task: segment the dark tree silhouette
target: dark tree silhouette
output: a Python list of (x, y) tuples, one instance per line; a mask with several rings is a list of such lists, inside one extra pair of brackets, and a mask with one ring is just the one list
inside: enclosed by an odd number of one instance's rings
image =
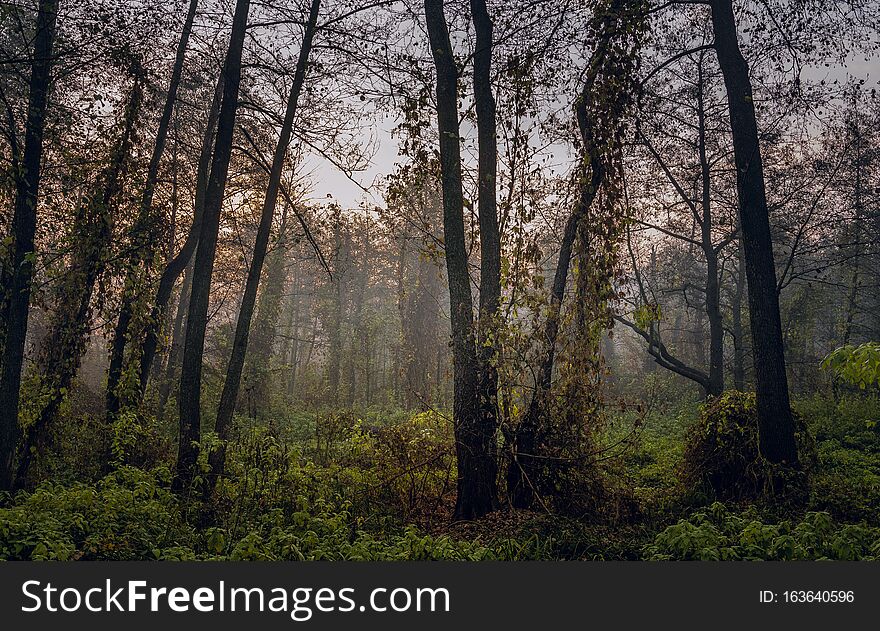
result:
[(241, 76), (242, 52), (247, 26), (250, 0), (238, 0), (235, 8), (229, 45), (223, 69), (223, 95), (218, 117), (217, 129), (198, 243), (193, 271), (193, 280), (186, 324), (186, 333), (179, 392), (179, 439), (175, 483), (178, 488), (187, 488), (195, 473), (201, 430), (201, 378), (210, 289), (219, 229), (220, 215), (231, 155)]
[(760, 449), (763, 456), (773, 463), (786, 463), (793, 466), (799, 462), (789, 398), (774, 258), (757, 123), (748, 66), (740, 50), (732, 2), (728, 0), (711, 0), (715, 48), (727, 91), (737, 177), (737, 187), (748, 290), (756, 388)]
[(497, 463), (487, 437), (492, 434), (483, 425), (482, 405), (478, 385), (479, 361), (475, 344), (473, 309), (463, 215), (464, 202), (462, 188), (458, 112), (458, 72), (453, 54), (442, 0), (425, 0), (425, 16), (431, 48), (437, 75), (436, 91), (442, 186), (445, 254), (450, 297), (450, 315), (452, 335), (454, 398), (453, 406), (458, 474), (455, 518), (470, 519), (484, 515), (494, 509), (497, 502), (496, 479)]
[[(7, 297), (4, 346), (0, 368), (0, 489), (6, 490), (12, 487), (14, 458), (20, 432), (18, 419), (23, 356), (27, 333), (32, 279), (33, 275), (38, 196), (41, 171), (42, 150), (59, 0), (41, 0), (38, 11), (29, 92), (24, 151), (17, 171), (12, 232), (13, 246), (9, 286), (4, 286), (4, 293)], [(14, 163), (19, 156), (13, 156)]]

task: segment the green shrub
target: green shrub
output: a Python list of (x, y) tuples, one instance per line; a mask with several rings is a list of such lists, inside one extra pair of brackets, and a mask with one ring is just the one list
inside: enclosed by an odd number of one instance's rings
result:
[(110, 428), (110, 454), (114, 466), (129, 465), (144, 467), (159, 460), (163, 451), (168, 449), (161, 437), (158, 424), (155, 418), (144, 416), (130, 410), (125, 410), (115, 419)]
[[(152, 463), (172, 461), (173, 431), (152, 417), (124, 414), (108, 433), (103, 414), (81, 413), (58, 424), (65, 449), (44, 457), (34, 477), (53, 476), (31, 492), (0, 494), (0, 559), (329, 560), (748, 559), (877, 559), (880, 522), (880, 402), (876, 395), (848, 393), (836, 400), (817, 396), (797, 402), (799, 444), (811, 478), (807, 517), (789, 507), (757, 502), (762, 508), (737, 513), (718, 503), (692, 514), (693, 508), (723, 497), (729, 503), (763, 498), (775, 472), (758, 457), (754, 396), (730, 391), (701, 408), (698, 421), (695, 406), (620, 409), (594, 438), (601, 463), (590, 469), (598, 481), (580, 476), (576, 468), (556, 477), (554, 491), (577, 501), (578, 510), (565, 518), (566, 505), (549, 499), (551, 512), (500, 511), (475, 522), (449, 524), (456, 472), (451, 422), (436, 412), (392, 416), (376, 410), (276, 415), (268, 423), (238, 416), (227, 452), (226, 474), (209, 500), (196, 493), (172, 494), (168, 466), (147, 470)], [(95, 457), (110, 448), (117, 471), (101, 477), (106, 461)], [(217, 436), (205, 433), (201, 463)], [(607, 493), (585, 495), (598, 487)]]
[(870, 342), (857, 346), (847, 345), (836, 349), (827, 355), (820, 366), (824, 369), (832, 373), (836, 379), (863, 390), (873, 386), (880, 386), (880, 342)]
[(351, 514), (349, 504), (295, 497), (293, 512), (258, 505), (250, 515), (232, 515), (215, 526), (198, 530), (185, 523), (181, 504), (168, 489), (168, 471), (146, 472), (127, 466), (92, 485), (78, 483), (67, 486), (45, 483), (32, 493), (22, 492), (13, 498), (11, 507), (0, 509), (0, 560), (354, 560), (361, 561), (424, 560), (468, 560), (540, 558), (547, 548), (536, 536), (523, 541), (501, 540), (488, 544), (423, 533), (414, 526), (366, 531), (363, 520)]
[(692, 490), (707, 485), (716, 498), (723, 500), (753, 500), (768, 497), (782, 491), (791, 500), (803, 495), (806, 485), (806, 472), (813, 468), (816, 460), (815, 444), (803, 420), (794, 413), (801, 471), (790, 471), (770, 465), (759, 453), (758, 426), (754, 394), (735, 391), (728, 391), (704, 404), (699, 421), (691, 428), (684, 454), (682, 480), (687, 488)]
[(444, 509), (444, 504), (454, 500), (451, 495), (455, 488), (455, 456), (451, 422), (435, 412), (427, 411), (413, 416), (405, 421), (380, 428), (373, 433), (372, 443), (377, 481), (374, 489), (383, 503), (404, 519), (424, 518)]
[(806, 421), (817, 441), (835, 440), (844, 447), (866, 451), (880, 452), (880, 398), (862, 393), (846, 393), (836, 399), (826, 396), (816, 395), (810, 398), (797, 401), (796, 408)]

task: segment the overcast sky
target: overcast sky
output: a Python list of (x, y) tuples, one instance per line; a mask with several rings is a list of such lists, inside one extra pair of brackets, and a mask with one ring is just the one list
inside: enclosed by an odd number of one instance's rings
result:
[[(362, 203), (373, 205), (382, 204), (381, 179), (391, 173), (399, 159), (397, 139), (391, 136), (396, 121), (388, 115), (373, 120), (371, 129), (365, 131), (365, 142), (373, 142), (375, 151), (367, 170), (353, 174), (351, 179), (325, 159), (313, 155), (307, 159), (304, 166), (306, 171), (311, 173), (312, 191), (309, 199), (317, 204), (329, 201), (328, 194), (344, 208), (353, 208)], [(810, 80), (845, 81), (849, 78), (865, 79), (867, 87), (880, 87), (880, 59), (867, 59), (860, 55), (851, 59), (845, 66), (806, 69), (804, 75)], [(468, 133), (463, 127), (462, 134)], [(364, 192), (365, 187), (370, 193)]]

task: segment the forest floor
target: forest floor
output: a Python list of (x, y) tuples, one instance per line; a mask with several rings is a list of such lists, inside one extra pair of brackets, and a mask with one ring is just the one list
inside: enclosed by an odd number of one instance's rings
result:
[(204, 500), (197, 485), (180, 495), (171, 492), (172, 426), (155, 420), (126, 414), (112, 430), (113, 471), (106, 473), (95, 456), (99, 423), (92, 414), (70, 415), (55, 441), (70, 448), (42, 461), (35, 489), (0, 496), (0, 559), (314, 560), (321, 559), (377, 560), (696, 559), (707, 560), (880, 559), (880, 399), (852, 393), (837, 401), (819, 396), (796, 401), (795, 408), (815, 439), (817, 460), (810, 477), (809, 497), (797, 508), (782, 509), (761, 501), (718, 502), (708, 488), (688, 486), (682, 479), (684, 447), (700, 413), (696, 404), (669, 405), (650, 411), (619, 411), (606, 420), (592, 477), (564, 504), (545, 504), (532, 511), (500, 510), (474, 522), (451, 522), (455, 488), (454, 453), (448, 419), (436, 412), (287, 412), (260, 424), (239, 417), (237, 439), (230, 445), (228, 474), (211, 498)]

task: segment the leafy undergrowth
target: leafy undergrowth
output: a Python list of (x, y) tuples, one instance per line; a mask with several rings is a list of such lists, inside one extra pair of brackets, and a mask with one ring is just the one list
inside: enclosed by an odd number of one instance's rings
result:
[[(87, 481), (44, 481), (30, 491), (0, 497), (0, 558), (12, 560), (491, 560), (636, 560), (735, 560), (880, 559), (880, 439), (877, 397), (846, 396), (838, 401), (818, 398), (798, 402), (797, 409), (816, 441), (817, 462), (811, 473), (809, 498), (802, 507), (780, 509), (752, 499), (720, 498), (709, 488), (687, 487), (684, 467), (686, 438), (700, 420), (695, 407), (657, 410), (650, 415), (622, 414), (609, 423), (608, 445), (623, 445), (604, 471), (614, 498), (603, 511), (566, 517), (537, 512), (501, 510), (474, 522), (450, 522), (455, 483), (455, 462), (448, 422), (434, 412), (387, 419), (350, 414), (306, 415), (265, 427), (242, 422), (228, 453), (227, 475), (209, 501), (195, 488), (181, 495), (172, 493), (168, 465), (120, 465), (110, 474)], [(133, 461), (129, 445), (116, 445), (120, 461)], [(58, 470), (74, 471), (70, 463), (53, 463)], [(143, 454), (148, 438), (141, 438), (136, 446)]]
[(278, 508), (258, 515), (244, 530), (233, 523), (200, 529), (186, 522), (177, 498), (167, 488), (167, 470), (150, 472), (124, 467), (94, 485), (77, 484), (62, 486), (45, 483), (32, 493), (19, 493), (11, 507), (0, 510), (0, 557), (11, 560), (134, 560), (138, 559), (179, 560), (474, 560), (535, 558), (531, 547), (501, 541), (488, 545), (426, 534), (411, 526), (382, 533), (362, 531), (345, 505), (336, 508), (324, 503), (311, 504), (299, 497), (302, 509), (286, 514)]
[(732, 513), (722, 503), (714, 503), (706, 509), (695, 513), (688, 519), (666, 528), (642, 551), (647, 560), (698, 560), (702, 561), (739, 560), (880, 560), (880, 528), (861, 524), (838, 525), (827, 512), (808, 512), (799, 520), (783, 520), (777, 523), (765, 523), (753, 508), (738, 514)]

